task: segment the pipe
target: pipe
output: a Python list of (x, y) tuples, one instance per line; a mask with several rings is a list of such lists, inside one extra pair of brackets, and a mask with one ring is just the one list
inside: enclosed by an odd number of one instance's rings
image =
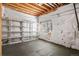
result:
[(78, 17), (76, 9), (75, 3), (73, 3), (75, 13), (77, 24), (78, 30), (79, 32), (79, 24)]

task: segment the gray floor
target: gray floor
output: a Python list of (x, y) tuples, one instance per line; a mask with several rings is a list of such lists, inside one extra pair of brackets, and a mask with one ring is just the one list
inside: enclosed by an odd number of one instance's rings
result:
[(79, 51), (71, 49), (58, 45), (52, 43), (46, 42), (48, 41), (38, 40), (34, 40), (34, 41), (23, 43), (16, 44), (12, 45), (3, 46), (3, 56), (79, 56)]

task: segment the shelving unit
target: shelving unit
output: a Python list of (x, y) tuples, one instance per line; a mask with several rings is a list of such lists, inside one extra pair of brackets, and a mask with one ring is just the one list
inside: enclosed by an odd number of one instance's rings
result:
[[(33, 33), (36, 33), (35, 31), (33, 31), (33, 24), (34, 22), (31, 22), (31, 21), (25, 21), (25, 20), (23, 21), (12, 20), (12, 19), (10, 19), (7, 17), (5, 19), (3, 19), (3, 24), (2, 25), (3, 26), (3, 32), (2, 33), (3, 33), (3, 45), (7, 45), (8, 44), (22, 43), (22, 42), (27, 42), (27, 41), (33, 40), (33, 38), (37, 38), (38, 37), (33, 35)], [(6, 30), (5, 29), (6, 29)], [(5, 31), (4, 31), (5, 30)]]

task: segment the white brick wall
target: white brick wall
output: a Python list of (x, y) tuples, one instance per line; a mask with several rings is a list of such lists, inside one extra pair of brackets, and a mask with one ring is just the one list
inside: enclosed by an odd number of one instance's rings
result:
[[(71, 47), (75, 49), (78, 49), (79, 51), (79, 36), (76, 36), (75, 38), (75, 31), (76, 31), (77, 34), (76, 35), (79, 35), (79, 33), (77, 33), (78, 32), (77, 29), (76, 18), (74, 12), (73, 4), (71, 4), (64, 6), (59, 8), (59, 9), (54, 12), (48, 13), (50, 14), (40, 16), (39, 19), (40, 22), (47, 20), (50, 20), (51, 18), (53, 25), (52, 24), (53, 28), (53, 29), (51, 33), (52, 33), (50, 39), (50, 40), (44, 37), (47, 37), (49, 35), (45, 35), (48, 33), (43, 33), (41, 29), (39, 33), (41, 35), (39, 37), (46, 40), (59, 44), (67, 47)], [(78, 8), (79, 7), (79, 4), (76, 4), (76, 7)], [(40, 27), (42, 30), (42, 25), (40, 24), (41, 27)], [(79, 12), (79, 9), (76, 10), (78, 11), (76, 12)]]
[[(4, 7), (3, 7), (2, 14), (3, 14), (3, 19), (7, 17), (9, 18), (9, 20), (17, 20), (17, 21), (24, 21), (23, 24), (25, 24), (25, 25), (23, 25), (24, 26), (27, 27), (27, 24), (25, 23), (29, 21), (31, 22), (37, 22), (36, 16), (28, 15), (28, 14), (26, 14)], [(18, 32), (18, 33), (14, 33), (14, 34), (10, 33), (10, 35), (9, 36), (10, 38), (16, 38), (16, 39), (9, 39), (9, 42), (19, 42), (20, 41), (20, 38), (17, 37), (21, 37), (21, 33), (20, 33), (21, 32), (20, 27), (11, 27), (9, 28), (9, 31), (11, 31), (11, 32)], [(20, 26), (20, 22), (15, 22), (15, 21), (9, 21), (10, 24), (9, 24), (10, 26)], [(3, 27), (3, 32), (5, 31), (8, 31), (7, 27)], [(7, 33), (6, 34), (5, 33), (3, 33), (3, 38), (7, 38)], [(23, 36), (27, 37), (26, 36), (29, 36), (28, 33), (23, 33)], [(3, 25), (7, 25), (7, 22), (6, 21), (3, 21)], [(27, 28), (24, 28), (22, 29), (23, 31), (27, 31)], [(24, 38), (22, 40), (27, 40), (27, 38)], [(34, 25), (34, 26), (37, 26), (37, 25)], [(31, 39), (29, 39), (29, 42)], [(24, 21), (24, 20), (26, 20)], [(25, 22), (25, 21), (27, 21)], [(36, 36), (36, 34), (35, 35)], [(36, 29), (36, 28), (35, 28)], [(29, 29), (28, 29), (29, 30)]]

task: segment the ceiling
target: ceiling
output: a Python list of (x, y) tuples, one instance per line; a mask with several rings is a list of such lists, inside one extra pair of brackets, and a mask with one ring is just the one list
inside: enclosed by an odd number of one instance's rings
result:
[(54, 12), (52, 11), (58, 10), (56, 9), (64, 5), (63, 3), (3, 3), (3, 5), (7, 7), (15, 10), (21, 12), (31, 15), (35, 16), (39, 16), (49, 13), (50, 12)]

